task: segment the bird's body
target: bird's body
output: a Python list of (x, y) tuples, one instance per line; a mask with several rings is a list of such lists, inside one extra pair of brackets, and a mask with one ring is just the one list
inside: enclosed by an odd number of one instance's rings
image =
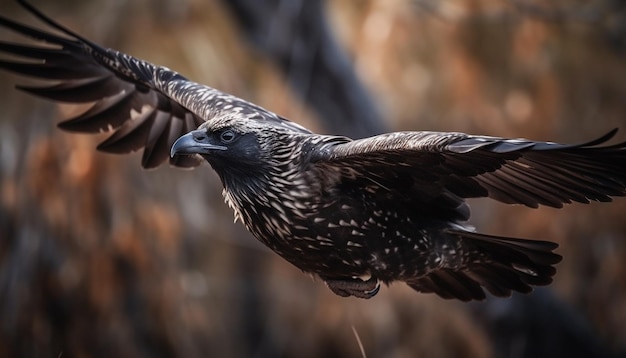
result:
[(316, 134), (263, 108), (210, 87), (194, 83), (175, 72), (99, 46), (59, 26), (27, 4), (20, 2), (40, 19), (65, 34), (62, 38), (0, 17), (0, 26), (56, 46), (42, 47), (0, 42), (0, 50), (27, 60), (0, 60), (0, 68), (58, 82), (50, 87), (20, 87), (28, 92), (55, 100), (73, 102), (96, 102), (86, 113), (59, 124), (68, 131), (91, 132), (113, 129), (114, 133), (97, 148), (106, 152), (125, 153), (144, 148), (143, 167), (155, 167), (171, 155), (170, 164), (182, 167), (197, 166), (203, 157), (215, 170), (223, 183), (225, 200), (245, 226), (260, 241), (301, 270), (320, 276), (337, 295), (369, 298), (378, 292), (379, 282), (404, 281), (419, 292), (433, 292), (445, 298), (468, 300), (485, 298), (483, 288), (498, 296), (508, 296), (512, 291), (529, 292), (532, 286), (550, 283), (560, 256), (552, 252), (558, 245), (550, 242), (507, 238), (473, 233), (465, 224), (471, 214), (464, 198), (488, 197), (507, 203), (559, 207), (569, 202), (610, 201), (612, 196), (626, 195), (626, 143), (601, 147), (616, 131), (587, 144), (571, 145), (439, 132), (396, 132), (359, 140)]
[[(398, 147), (410, 148), (411, 144), (434, 149), (433, 142), (454, 142), (471, 137), (458, 133), (416, 132), (398, 132), (359, 141), (341, 137), (295, 132), (281, 127), (273, 128), (264, 126), (263, 136), (272, 137), (272, 141), (261, 139), (257, 143), (272, 143), (271, 149), (258, 147), (254, 144), (244, 146), (250, 151), (235, 161), (242, 162), (246, 158), (257, 158), (248, 166), (232, 172), (232, 153), (221, 160), (220, 154), (210, 153), (204, 157), (219, 174), (224, 186), (224, 197), (239, 219), (256, 238), (301, 270), (320, 275), (335, 293), (344, 296), (372, 297), (378, 290), (378, 282), (405, 281), (420, 291), (436, 290), (441, 296), (468, 299), (485, 297), (483, 291), (476, 284), (465, 287), (432, 288), (430, 274), (441, 280), (451, 280), (450, 272), (469, 271), (472, 265), (478, 269), (470, 274), (480, 281), (481, 271), (502, 259), (488, 253), (490, 246), (499, 241), (516, 247), (516, 240), (483, 236), (471, 232), (462, 225), (469, 217), (469, 209), (463, 200), (453, 193), (420, 181), (421, 174), (406, 157), (400, 162), (387, 162), (394, 156), (364, 160), (347, 156), (343, 149), (352, 150), (363, 143), (373, 146), (371, 150), (378, 150), (376, 142), (386, 146), (395, 141)], [(511, 286), (522, 291), (530, 290), (529, 282), (537, 284), (550, 282), (545, 279), (555, 272), (550, 265), (559, 261), (560, 257), (549, 252), (557, 246), (549, 242), (524, 241), (528, 246), (546, 256), (536, 262), (515, 258), (520, 267), (525, 266), (524, 280), (516, 276), (506, 278), (508, 288), (492, 287), (492, 293), (507, 295)], [(472, 282), (463, 272), (452, 276)], [(350, 160), (350, 165), (335, 165), (334, 160), (340, 161)], [(229, 131), (238, 126), (236, 122), (225, 125)], [(174, 145), (174, 151), (180, 151), (180, 141)], [(509, 261), (511, 252), (502, 254)], [(394, 167), (393, 172), (386, 173), (390, 165)], [(411, 158), (419, 162), (427, 158)], [(203, 135), (202, 128), (196, 134)], [(371, 165), (380, 167), (377, 171)]]

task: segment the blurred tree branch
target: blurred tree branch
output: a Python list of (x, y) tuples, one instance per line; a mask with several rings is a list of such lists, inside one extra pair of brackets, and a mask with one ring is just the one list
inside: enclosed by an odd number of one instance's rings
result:
[(345, 52), (338, 46), (326, 19), (323, 0), (230, 0), (224, 2), (232, 11), (245, 36), (284, 73), (295, 92), (319, 114), (319, 119), (330, 133), (364, 137), (384, 132), (386, 127), (376, 107), (376, 101), (372, 101), (366, 90), (357, 77)]

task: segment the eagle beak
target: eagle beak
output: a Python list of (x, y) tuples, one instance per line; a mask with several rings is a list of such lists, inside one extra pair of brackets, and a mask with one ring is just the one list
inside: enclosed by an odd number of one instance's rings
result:
[(171, 157), (175, 155), (208, 154), (216, 150), (227, 150), (227, 147), (211, 143), (211, 139), (207, 134), (205, 129), (199, 129), (190, 132), (177, 139), (172, 146), (170, 153)]

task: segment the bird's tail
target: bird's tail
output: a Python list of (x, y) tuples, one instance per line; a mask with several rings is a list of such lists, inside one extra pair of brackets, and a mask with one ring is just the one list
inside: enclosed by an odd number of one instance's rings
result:
[(485, 299), (483, 288), (495, 296), (504, 297), (510, 296), (512, 291), (528, 293), (532, 290), (532, 286), (549, 285), (552, 281), (552, 277), (556, 272), (554, 265), (561, 261), (562, 257), (553, 252), (559, 245), (548, 241), (527, 240), (493, 236), (463, 231), (449, 230), (445, 233), (450, 240), (456, 242), (458, 247), (466, 253), (463, 258), (462, 268), (446, 268), (445, 264), (439, 269), (433, 271), (427, 275), (414, 280), (406, 281), (409, 286), (420, 292), (431, 292), (448, 299), (455, 298), (465, 301)]

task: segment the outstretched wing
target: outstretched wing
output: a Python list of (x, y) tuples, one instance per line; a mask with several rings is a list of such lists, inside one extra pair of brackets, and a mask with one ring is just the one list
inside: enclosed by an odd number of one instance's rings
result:
[(380, 192), (391, 191), (400, 199), (409, 196), (413, 201), (418, 200), (423, 204), (446, 207), (462, 206), (462, 198), (489, 197), (505, 203), (520, 204), (535, 208), (542, 205), (560, 208), (564, 203), (598, 201), (610, 201), (612, 196), (624, 196), (626, 192), (626, 142), (608, 146), (601, 146), (614, 136), (617, 130), (613, 130), (605, 136), (584, 144), (568, 145), (547, 142), (468, 135), (463, 133), (405, 132), (390, 133), (360, 140), (329, 144), (316, 154), (315, 162), (326, 171), (340, 173), (340, 181), (376, 187)]
[[(93, 133), (114, 130), (113, 134), (98, 146), (98, 150), (114, 153), (127, 153), (144, 148), (142, 166), (146, 168), (156, 167), (168, 158), (171, 146), (176, 139), (218, 114), (228, 110), (236, 110), (251, 117), (260, 116), (266, 119), (287, 122), (274, 114), (246, 101), (209, 87), (192, 82), (175, 72), (114, 50), (104, 48), (74, 33), (51, 20), (29, 4), (19, 0), (18, 2), (46, 24), (62, 33), (58, 35), (30, 27), (0, 16), (0, 26), (36, 40), (37, 45), (0, 42), (0, 52), (12, 55), (12, 59), (0, 60), (0, 68), (54, 83), (43, 87), (17, 86), (23, 91), (57, 101), (75, 103), (94, 103), (89, 109), (80, 115), (61, 122), (58, 126), (69, 131)], [(197, 156), (176, 156), (170, 159), (171, 164), (182, 167), (191, 167), (200, 164)]]
[[(64, 36), (59, 36), (20, 24), (0, 16), (0, 26), (35, 39), (39, 45), (27, 45), (15, 43), (0, 42), (0, 51), (15, 56), (16, 60), (0, 60), (0, 68), (20, 74), (55, 83), (41, 87), (17, 86), (23, 91), (57, 101), (73, 103), (94, 103), (86, 112), (62, 122), (58, 125), (68, 131), (96, 133), (113, 129), (114, 133), (97, 147), (101, 151), (116, 153), (126, 153), (144, 148), (142, 164), (146, 168), (155, 167), (169, 157), (169, 147), (179, 136), (195, 128), (204, 121), (202, 117), (186, 108), (173, 98), (163, 86), (163, 82), (172, 81), (175, 87), (185, 85), (185, 79), (176, 73), (112, 50), (102, 48), (54, 23), (28, 4), (20, 2), (26, 8), (49, 25), (63, 32)], [(188, 167), (199, 164), (196, 158), (188, 156), (170, 159), (173, 165)]]

